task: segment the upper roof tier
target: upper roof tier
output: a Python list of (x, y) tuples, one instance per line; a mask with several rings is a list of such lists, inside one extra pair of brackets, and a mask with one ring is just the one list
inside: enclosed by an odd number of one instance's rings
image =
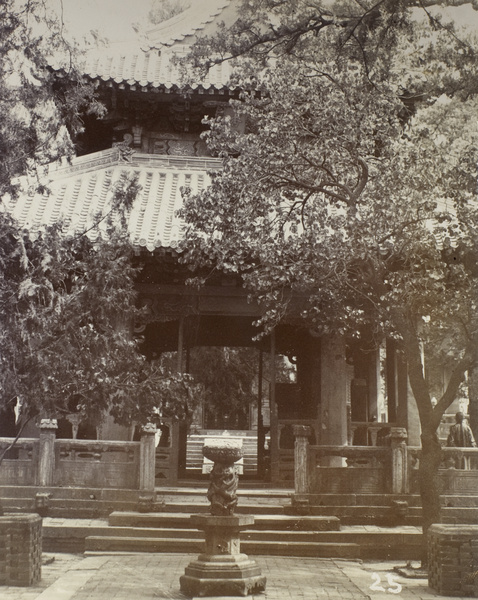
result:
[(208, 171), (220, 169), (221, 163), (218, 159), (206, 158), (151, 155), (122, 152), (118, 147), (74, 159), (68, 166), (51, 166), (45, 177), (48, 182), (48, 190), (42, 194), (28, 191), (28, 182), (24, 182), (27, 189), (15, 200), (6, 201), (7, 210), (16, 218), (20, 225), (32, 231), (63, 221), (68, 234), (76, 234), (89, 231), (92, 237), (98, 236), (98, 229), (91, 227), (109, 212), (115, 184), (124, 176), (137, 176), (141, 189), (134, 203), (128, 223), (131, 240), (135, 246), (145, 247), (150, 251), (160, 248), (175, 248), (183, 236), (182, 223), (175, 213), (182, 205), (182, 188), (190, 188), (193, 193), (198, 192), (210, 183)]
[(149, 43), (153, 46), (157, 47), (172, 46), (178, 44), (191, 44), (200, 37), (214, 33), (219, 22), (223, 22), (227, 25), (231, 25), (237, 18), (237, 0), (193, 0), (191, 7), (183, 12), (147, 31), (146, 35)]
[[(105, 48), (95, 48), (86, 53), (83, 69), (84, 74), (94, 80), (100, 80), (120, 87), (127, 86), (147, 91), (154, 89), (169, 89), (181, 86), (181, 72), (173, 57), (184, 57), (189, 51), (191, 44), (199, 38), (211, 34), (217, 29), (220, 22), (230, 26), (237, 18), (237, 0), (195, 0), (190, 8), (150, 30), (141, 41), (137, 39), (127, 42), (115, 43)], [(203, 80), (195, 83), (193, 87), (209, 90), (221, 90), (227, 87), (230, 76), (230, 68), (227, 60), (224, 64), (213, 66)]]

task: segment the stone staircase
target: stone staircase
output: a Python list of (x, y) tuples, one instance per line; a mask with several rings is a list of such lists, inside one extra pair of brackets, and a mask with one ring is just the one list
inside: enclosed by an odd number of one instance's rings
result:
[[(398, 524), (416, 526), (421, 526), (422, 518), (421, 500), (419, 495), (359, 494), (308, 494), (301, 496), (294, 496), (291, 505), (285, 507), (285, 512), (291, 514), (299, 514), (321, 516), (337, 515), (342, 525), (376, 525), (390, 527)], [(442, 495), (442, 522), (453, 524), (469, 524), (478, 523), (478, 495)]]
[[(317, 494), (297, 497), (291, 489), (271, 489), (265, 484), (244, 481), (243, 487), (247, 485), (248, 489), (238, 489), (239, 502), (237, 512), (258, 515), (273, 515), (337, 517), (342, 525), (374, 525), (390, 527), (398, 524), (414, 526), (421, 526), (421, 508), (419, 495), (394, 496), (383, 494)], [(138, 503), (138, 491), (125, 489), (56, 487), (44, 488), (29, 486), (0, 486), (0, 500), (6, 513), (38, 512), (44, 516), (59, 518), (90, 519), (106, 518), (113, 512), (143, 510)], [(207, 511), (209, 506), (206, 496), (207, 481), (203, 480), (194, 482), (185, 479), (181, 486), (156, 488), (156, 500), (147, 509), (156, 513), (184, 513), (188, 514)], [(442, 519), (443, 523), (478, 524), (478, 495), (442, 495)], [(398, 513), (402, 502), (408, 503), (402, 514)]]
[[(420, 521), (421, 510), (418, 496), (401, 497), (382, 495), (328, 494), (314, 495), (312, 504), (306, 505), (301, 497), (293, 496), (293, 490), (264, 488), (257, 484), (248, 484), (248, 489), (239, 489), (237, 513), (255, 515), (255, 525), (242, 533), (242, 548), (248, 554), (410, 560), (419, 559), (421, 538)], [(122, 552), (177, 552), (198, 553), (202, 551), (203, 533), (190, 526), (190, 514), (209, 512), (205, 482), (198, 482), (195, 487), (184, 482), (183, 486), (156, 488), (156, 503), (147, 508), (152, 512), (139, 512), (138, 493), (130, 490), (112, 490), (69, 488), (43, 488), (40, 493), (49, 495), (47, 509), (42, 511), (44, 516), (43, 535), (44, 551), (61, 552), (113, 553)], [(478, 523), (478, 497), (468, 496), (443, 496), (443, 521), (450, 523)], [(35, 494), (40, 488), (0, 487), (6, 512), (35, 512)], [(405, 514), (398, 515), (394, 512), (396, 500), (409, 503)], [(291, 497), (298, 501), (292, 506)]]
[[(343, 526), (335, 515), (313, 515), (303, 516), (284, 514), (290, 503), (291, 490), (248, 489), (238, 491), (239, 501), (236, 512), (242, 514), (254, 514), (255, 525), (241, 533), (241, 547), (245, 553), (253, 555), (261, 554), (270, 555), (347, 558), (419, 559), (420, 554), (420, 529), (413, 526), (386, 529), (376, 526)], [(154, 512), (143, 513), (135, 511), (113, 511), (108, 518), (87, 521), (49, 518), (44, 520), (43, 535), (45, 551), (85, 552), (89, 554), (136, 552), (173, 552), (200, 553), (203, 548), (203, 533), (190, 526), (190, 514), (208, 512), (209, 507), (204, 488), (171, 488), (160, 491), (157, 505), (162, 508)]]
[[(202, 450), (205, 438), (222, 437), (223, 431), (210, 431), (197, 434), (189, 434), (187, 440), (186, 467), (186, 472), (187, 476), (197, 476), (202, 474), (203, 460)], [(242, 432), (238, 431), (234, 431), (232, 437), (242, 439), (243, 455), (243, 477), (247, 479), (254, 478), (257, 474), (257, 436), (247, 431)]]

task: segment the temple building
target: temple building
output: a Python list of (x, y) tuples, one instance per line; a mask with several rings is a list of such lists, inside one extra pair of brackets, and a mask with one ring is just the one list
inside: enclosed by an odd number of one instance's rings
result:
[[(135, 334), (142, 337), (141, 350), (151, 361), (169, 352), (179, 371), (194, 371), (200, 359), (200, 349), (215, 348), (230, 356), (241, 351), (254, 366), (250, 381), (251, 401), (240, 410), (211, 411), (206, 404), (195, 413), (191, 426), (166, 420), (156, 450), (156, 484), (203, 476), (204, 466), (196, 452), (206, 437), (226, 435), (242, 438), (245, 450), (244, 477), (280, 485), (292, 485), (294, 466), (294, 425), (310, 426), (309, 442), (317, 446), (385, 446), (391, 428), (403, 428), (407, 433), (409, 446), (419, 446), (419, 416), (409, 387), (406, 368), (391, 340), (376, 348), (371, 339), (353, 343), (337, 337), (318, 337), (306, 328), (284, 322), (270, 334), (257, 339), (258, 330), (254, 324), (261, 315), (261, 307), (249, 301), (239, 278), (218, 275), (200, 289), (187, 285), (188, 269), (178, 261), (177, 247), (183, 232), (177, 213), (182, 204), (182, 188), (198, 191), (208, 185), (211, 171), (221, 169), (221, 161), (210, 154), (201, 136), (205, 126), (202, 119), (229, 111), (228, 99), (238, 97), (238, 90), (228, 86), (230, 68), (227, 62), (213, 67), (204, 80), (182, 92), (180, 70), (174, 56), (185, 56), (193, 41), (214, 31), (220, 21), (230, 25), (237, 17), (237, 0), (204, 0), (148, 32), (147, 38), (88, 52), (84, 68), (85, 79), (95, 83), (98, 95), (108, 111), (104, 118), (86, 117), (85, 131), (78, 143), (77, 156), (68, 163), (51, 165), (46, 177), (51, 194), (22, 194), (9, 208), (21, 225), (33, 229), (63, 219), (71, 230), (85, 230), (98, 214), (107, 211), (114, 183), (125, 175), (136, 175), (141, 188), (132, 210), (129, 223), (130, 234), (143, 268), (136, 284), (142, 303), (149, 307), (149, 323), (137, 327)], [(102, 425), (77, 423), (73, 414), (58, 429), (57, 437), (114, 441), (134, 441), (134, 424), (125, 429), (107, 417)], [(330, 456), (327, 460), (331, 467), (342, 464), (342, 457)], [(35, 437), (32, 429), (25, 436)]]

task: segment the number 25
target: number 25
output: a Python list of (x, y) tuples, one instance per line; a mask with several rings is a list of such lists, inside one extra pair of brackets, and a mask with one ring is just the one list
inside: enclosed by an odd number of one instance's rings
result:
[(387, 592), (395, 594), (399, 594), (402, 590), (402, 586), (395, 580), (393, 575), (389, 573), (387, 575), (388, 588), (386, 589), (379, 584), (381, 584), (381, 580), (380, 576), (376, 573), (372, 573), (372, 578), (374, 582), (370, 587), (371, 591)]

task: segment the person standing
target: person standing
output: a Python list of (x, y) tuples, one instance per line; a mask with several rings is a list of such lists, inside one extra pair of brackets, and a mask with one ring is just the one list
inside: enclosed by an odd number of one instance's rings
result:
[[(447, 440), (447, 447), (477, 447), (477, 445), (470, 427), (465, 420), (464, 414), (461, 412), (457, 412), (455, 416), (455, 424), (450, 427), (449, 434)], [(469, 468), (469, 458), (465, 457), (463, 461), (457, 460), (457, 468)]]

